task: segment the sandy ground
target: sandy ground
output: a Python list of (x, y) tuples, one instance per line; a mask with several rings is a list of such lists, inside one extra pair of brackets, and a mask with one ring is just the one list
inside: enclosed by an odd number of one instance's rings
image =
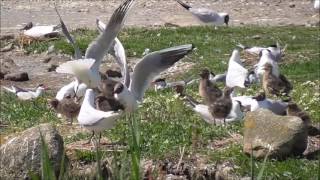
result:
[[(203, 7), (210, 8), (218, 12), (226, 12), (230, 14), (231, 18), (230, 25), (234, 26), (243, 25), (272, 25), (276, 26), (287, 25), (307, 25), (319, 21), (319, 17), (313, 7), (313, 2), (310, 0), (221, 0), (186, 0), (184, 1), (194, 7)], [(137, 0), (126, 21), (125, 26), (160, 26), (168, 23), (182, 26), (197, 25), (202, 24), (174, 0)], [(40, 24), (57, 24), (58, 20), (54, 8), (54, 1), (36, 0), (6, 0), (1, 2), (1, 32), (4, 33), (16, 31), (23, 26), (23, 24), (31, 21)], [(114, 9), (123, 1), (120, 0), (94, 1), (74, 0), (56, 0), (59, 10), (63, 17), (67, 25), (73, 28), (80, 27), (84, 27), (95, 28), (95, 19), (99, 18), (104, 21), (107, 21)]]

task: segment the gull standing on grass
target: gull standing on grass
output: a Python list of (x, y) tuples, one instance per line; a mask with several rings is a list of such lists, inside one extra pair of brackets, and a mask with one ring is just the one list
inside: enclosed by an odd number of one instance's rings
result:
[(268, 46), (270, 47), (266, 47), (252, 46), (253, 47), (246, 46), (240, 43), (236, 46), (242, 49), (246, 52), (253, 55), (261, 55), (259, 54), (263, 51), (261, 50), (270, 50), (271, 55), (273, 56), (275, 61), (279, 62), (280, 61), (282, 56), (282, 52), (285, 51), (286, 47), (286, 45), (282, 50), (281, 48), (279, 44), (279, 43)]
[(21, 88), (17, 86), (12, 85), (11, 88), (4, 86), (3, 87), (5, 90), (11, 93), (13, 93), (19, 98), (17, 99), (24, 100), (29, 100), (38, 98), (47, 88), (42, 84), (41, 84), (37, 86), (36, 91), (33, 91)]
[(225, 24), (228, 26), (230, 17), (228, 13), (218, 13), (210, 9), (202, 8), (193, 8), (185, 3), (179, 0), (176, 0), (180, 5), (191, 13), (201, 21), (205, 23), (211, 23), (216, 26), (219, 26)]

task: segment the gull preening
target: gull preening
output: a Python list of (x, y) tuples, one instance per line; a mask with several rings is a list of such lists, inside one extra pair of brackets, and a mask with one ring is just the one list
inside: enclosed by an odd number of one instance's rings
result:
[(204, 8), (193, 8), (185, 3), (179, 0), (176, 0), (180, 5), (191, 13), (201, 21), (205, 23), (211, 23), (214, 25), (221, 25), (225, 24), (228, 26), (230, 18), (229, 14), (227, 13), (218, 13), (213, 10)]
[(13, 93), (19, 98), (17, 99), (24, 100), (29, 100), (38, 98), (47, 88), (42, 84), (41, 84), (39, 85), (38, 85), (35, 91), (24, 89), (17, 86), (12, 85), (11, 88), (4, 86), (3, 87), (5, 90), (11, 93)]

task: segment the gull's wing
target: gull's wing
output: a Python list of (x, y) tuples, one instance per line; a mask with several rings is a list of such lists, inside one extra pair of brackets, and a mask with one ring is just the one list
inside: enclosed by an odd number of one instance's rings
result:
[(61, 73), (72, 74), (77, 76), (80, 71), (89, 71), (91, 67), (92, 67), (95, 62), (95, 60), (93, 59), (78, 59), (80, 60), (76, 60), (68, 61), (62, 64), (58, 67), (57, 67), (56, 71), (57, 73)]
[(74, 55), (75, 59), (81, 59), (82, 57), (81, 52), (79, 48), (72, 37), (67, 28), (64, 22), (63, 21), (61, 16), (57, 9), (56, 5), (55, 8), (55, 10), (59, 18), (62, 29), (62, 32), (67, 39), (69, 43), (73, 46), (75, 53), (74, 51)]
[(224, 74), (218, 74), (213, 77), (211, 75), (209, 78), (210, 81), (214, 83), (216, 82), (220, 82), (225, 83), (226, 81), (226, 77), (227, 73), (222, 73)]
[(101, 78), (99, 72), (92, 69), (93, 64), (94, 66), (95, 60), (93, 59), (78, 59), (80, 60), (75, 60), (66, 62), (60, 65), (56, 70), (56, 72), (61, 73), (71, 74), (76, 76), (76, 77), (79, 81), (84, 83), (89, 87), (93, 88), (97, 87), (101, 80)]
[(183, 2), (179, 0), (176, 0), (182, 7), (188, 10), (193, 7), (190, 7), (192, 6), (185, 4), (187, 3), (183, 3)]
[(118, 38), (115, 38), (115, 43), (113, 48), (115, 53), (114, 53), (116, 58), (115, 58), (120, 67), (122, 67), (122, 74), (124, 78), (123, 82), (128, 88), (130, 83), (130, 78), (129, 71), (126, 59), (125, 51), (123, 46), (121, 42), (120, 42)]
[(238, 87), (245, 88), (244, 84), (247, 77), (248, 71), (248, 70), (244, 68), (241, 64), (240, 58), (240, 54), (238, 50), (234, 50), (230, 59), (227, 73), (226, 78), (226, 85), (229, 87)]
[(70, 95), (72, 98), (75, 94), (74, 88), (76, 84), (75, 85), (75, 81), (73, 81), (68, 84), (62, 87), (57, 93), (55, 98), (60, 101), (67, 95)]
[[(114, 47), (109, 49), (109, 53), (113, 56), (117, 62), (118, 65), (122, 68), (123, 82), (128, 88), (130, 83), (130, 78), (129, 71), (126, 59), (125, 50), (122, 44), (118, 38), (116, 36), (115, 38), (112, 47)], [(102, 33), (105, 29), (106, 25), (103, 22), (98, 19), (96, 19), (96, 22), (98, 30)]]
[(106, 27), (106, 24), (105, 24), (100, 20), (97, 18), (96, 19), (96, 24), (97, 28), (100, 33), (103, 33)]
[(92, 68), (98, 71), (102, 60), (104, 56), (108, 51), (114, 40), (117, 35), (122, 27), (127, 13), (134, 1), (135, 0), (127, 0), (117, 8), (110, 19), (108, 24), (106, 28), (103, 33), (98, 36), (89, 46), (86, 52), (85, 57), (86, 58), (92, 58), (96, 60), (95, 64)]
[(19, 99), (24, 100), (28, 100), (34, 98), (34, 97), (32, 93), (33, 92), (18, 92), (17, 95)]
[[(95, 109), (94, 100), (95, 96), (93, 90), (91, 89), (87, 89), (85, 95), (78, 117), (79, 118), (77, 118), (80, 125), (87, 126), (94, 125), (100, 121), (108, 121), (108, 120), (112, 121), (117, 118), (122, 114), (120, 113), (111, 111), (107, 112), (102, 111)], [(100, 128), (105, 128), (103, 127), (102, 127)]]
[(174, 63), (178, 61), (194, 49), (192, 44), (186, 44), (188, 45), (183, 45), (165, 49), (148, 54), (143, 59), (138, 62), (134, 68), (132, 79), (129, 89), (133, 94), (138, 101), (141, 101), (147, 88), (154, 78), (162, 72), (171, 67)]

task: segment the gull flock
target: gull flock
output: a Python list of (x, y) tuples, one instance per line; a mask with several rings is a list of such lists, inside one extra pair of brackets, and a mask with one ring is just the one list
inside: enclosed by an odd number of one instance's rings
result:
[[(62, 64), (56, 69), (57, 73), (69, 74), (74, 76), (74, 80), (59, 89), (55, 97), (48, 103), (56, 112), (66, 117), (70, 123), (76, 118), (80, 126), (92, 131), (94, 135), (104, 130), (112, 128), (119, 118), (129, 113), (134, 113), (143, 102), (145, 92), (151, 85), (159, 94), (163, 89), (174, 88), (182, 101), (209, 124), (225, 124), (241, 120), (247, 111), (255, 111), (260, 108), (268, 109), (278, 115), (293, 114), (300, 114), (295, 112), (301, 112), (296, 103), (292, 102), (290, 92), (293, 88), (289, 80), (280, 72), (278, 64), (281, 60), (283, 49), (279, 44), (263, 47), (251, 47), (240, 44), (236, 45), (229, 59), (228, 68), (225, 73), (216, 75), (210, 69), (204, 69), (199, 72), (199, 78), (172, 82), (168, 82), (163, 78), (158, 78), (161, 72), (165, 71), (193, 51), (194, 47), (193, 43), (168, 48), (148, 53), (135, 65), (133, 72), (129, 72), (124, 46), (117, 37), (123, 26), (127, 15), (135, 0), (125, 0), (114, 12), (106, 25), (97, 18), (95, 22), (100, 33), (89, 45), (83, 56), (79, 48), (70, 34), (57, 9), (55, 8), (60, 24), (52, 26), (34, 26), (30, 23), (22, 29), (24, 35), (35, 37), (43, 37), (50, 34), (62, 32), (74, 49), (74, 59)], [(218, 13), (212, 10), (203, 8), (194, 8), (179, 0), (175, 1), (201, 21), (216, 26), (229, 24), (230, 15), (226, 13)], [(44, 85), (39, 85), (35, 91), (23, 89), (16, 86), (3, 88), (8, 91), (15, 94), (19, 99), (24, 100), (34, 99), (40, 96), (46, 88)], [(117, 64), (121, 68), (121, 72), (111, 72), (101, 73), (99, 69), (103, 59), (107, 54), (111, 54), (115, 59)], [(256, 96), (239, 96), (238, 92), (254, 84), (261, 84), (262, 91), (258, 92)], [(185, 92), (185, 88), (194, 83), (199, 83), (199, 94), (203, 101), (199, 102)], [(243, 65), (245, 61), (240, 56), (240, 51), (257, 56), (256, 64), (248, 69)], [(315, 0), (315, 8), (319, 8), (319, 1)], [(218, 83), (225, 85), (223, 89), (219, 88)]]

